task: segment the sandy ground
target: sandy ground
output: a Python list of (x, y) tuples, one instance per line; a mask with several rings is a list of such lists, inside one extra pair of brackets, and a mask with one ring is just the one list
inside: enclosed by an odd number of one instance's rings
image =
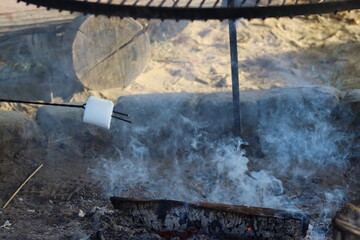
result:
[[(240, 86), (241, 90), (255, 90), (286, 86), (319, 85), (334, 86), (342, 90), (360, 88), (359, 71), (357, 66), (360, 31), (359, 24), (360, 20), (359, 13), (354, 11), (346, 14), (307, 17), (258, 20), (240, 20), (236, 21), (238, 42), (239, 70)], [(197, 21), (188, 23), (184, 30), (172, 38), (158, 41), (159, 36), (150, 36), (153, 40), (149, 62), (145, 70), (137, 79), (124, 89), (108, 89), (101, 91), (87, 93), (89, 94), (98, 94), (116, 100), (118, 96), (131, 94), (165, 92), (208, 92), (231, 91), (231, 81), (228, 28), (227, 22), (211, 21)], [(83, 100), (87, 94), (81, 93), (73, 95), (72, 101)], [(178, 27), (187, 23), (181, 21), (178, 25), (174, 23), (173, 30), (178, 31)]]
[[(360, 20), (358, 13), (353, 12), (347, 15), (340, 15), (324, 17), (315, 16), (311, 17), (290, 19), (286, 18), (261, 20), (240, 20), (236, 22), (237, 28), (239, 64), (239, 73), (241, 90), (254, 90), (293, 85), (332, 85), (342, 89), (356, 88), (360, 86), (355, 72), (348, 72), (355, 61), (360, 31), (358, 24)], [(231, 80), (228, 39), (228, 29), (227, 22), (212, 21), (204, 22), (191, 22), (187, 27), (174, 38), (164, 41), (154, 43), (147, 69), (129, 86), (124, 90), (124, 94), (159, 92), (180, 92), (184, 91), (199, 92), (231, 91)], [(338, 79), (343, 75), (347, 75), (346, 79)]]
[[(53, 72), (49, 69), (57, 67), (38, 56), (49, 54), (48, 52), (38, 53), (27, 50), (25, 45), (18, 42), (32, 42), (37, 40), (30, 36), (19, 36), (15, 38), (4, 38), (0, 43), (3, 52), (0, 58), (0, 74), (2, 81), (8, 81), (9, 85), (20, 82), (12, 88), (6, 89), (1, 94), (11, 95), (13, 98), (62, 102), (75, 101), (85, 101), (88, 96), (93, 95), (110, 99), (116, 101), (119, 96), (142, 93), (181, 92), (208, 92), (231, 91), (231, 81), (228, 26), (226, 21), (201, 21), (187, 22), (182, 21), (178, 23), (170, 22), (171, 26), (166, 28), (158, 27), (157, 31), (149, 32), (152, 42), (149, 60), (144, 72), (137, 77), (126, 89), (119, 88), (99, 90), (94, 91), (86, 88), (76, 89), (64, 95), (54, 96), (51, 88), (40, 88), (44, 82), (51, 81)], [(258, 20), (236, 20), (238, 43), (239, 69), (240, 86), (241, 90), (256, 90), (282, 86), (323, 85), (335, 86), (341, 90), (360, 88), (358, 61), (358, 55), (360, 31), (359, 25), (360, 15), (356, 10), (349, 13), (341, 13), (334, 15)], [(2, 104), (3, 109), (27, 109), (27, 106), (22, 106)], [(19, 84), (27, 87), (22, 91), (15, 91)]]
[[(236, 24), (238, 32), (239, 68), (241, 90), (255, 90), (286, 86), (313, 85), (331, 85), (343, 90), (360, 88), (360, 70), (359, 66), (360, 12), (353, 12), (335, 15), (259, 20), (238, 20)], [(36, 150), (36, 146), (30, 146), (16, 153), (9, 149), (3, 152), (0, 161), (2, 179), (0, 186), (2, 203), (4, 203), (26, 176), (42, 162), (66, 159), (67, 164), (52, 164), (52, 171), (43, 171), (16, 198), (7, 209), (0, 209), (0, 239), (130, 239), (129, 229), (117, 229), (118, 237), (107, 232), (114, 224), (106, 218), (106, 214), (113, 214), (109, 210), (101, 211), (102, 207), (109, 207), (109, 202), (100, 193), (99, 186), (90, 179), (87, 170), (95, 162), (88, 162), (89, 156), (94, 156), (95, 152), (75, 152), (67, 151), (65, 146), (58, 144), (55, 149), (60, 149), (55, 155), (49, 156), (46, 151)], [(211, 21), (197, 21), (188, 23), (174, 24), (173, 30), (180, 33), (170, 38), (161, 39), (161, 35), (151, 35), (152, 46), (148, 64), (142, 74), (125, 89), (116, 88), (99, 91), (85, 90), (73, 93), (70, 98), (58, 97), (55, 101), (83, 101), (91, 94), (116, 101), (118, 97), (131, 94), (173, 92), (210, 92), (231, 91), (231, 80), (227, 22)], [(11, 45), (11, 40), (3, 39), (0, 51), (0, 74), (3, 78), (14, 77), (27, 77), (32, 80), (30, 76), (47, 76), (43, 69), (34, 65), (27, 68), (24, 64), (32, 61), (19, 54), (10, 58), (8, 52), (18, 47)], [(32, 116), (36, 108), (18, 105), (1, 103), (1, 110), (20, 110)], [(144, 232), (132, 229), (132, 236), (137, 236), (141, 239), (158, 239), (149, 237)], [(79, 214), (80, 210), (86, 212), (85, 216)], [(183, 30), (179, 30), (181, 24), (186, 26)], [(96, 229), (104, 230), (98, 234)], [(21, 92), (16, 97), (21, 98)]]

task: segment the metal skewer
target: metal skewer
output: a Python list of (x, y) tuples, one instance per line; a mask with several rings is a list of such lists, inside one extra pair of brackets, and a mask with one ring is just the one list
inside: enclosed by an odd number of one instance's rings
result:
[(85, 109), (85, 106), (86, 104), (81, 105), (69, 104), (50, 103), (44, 102), (38, 102), (28, 101), (14, 100), (4, 99), (0, 99), (0, 102), (17, 103), (26, 104), (43, 105), (59, 106), (64, 107), (81, 108)]
[(126, 116), (128, 117), (129, 115), (121, 112), (113, 111), (113, 113), (121, 115)]
[(124, 121), (129, 123), (133, 123), (130, 121), (125, 119), (112, 115), (111, 117), (116, 119)]
[[(19, 100), (1, 99), (0, 98), (0, 102), (16, 103), (25, 104), (42, 105), (55, 106), (64, 107), (77, 108), (81, 108), (85, 109), (86, 103), (81, 105), (71, 104), (52, 103), (44, 102), (25, 101)], [(112, 115), (113, 118), (124, 121), (129, 123), (133, 123), (130, 121), (125, 119)], [(129, 117), (129, 115), (125, 113), (114, 111), (113, 112), (113, 113)]]

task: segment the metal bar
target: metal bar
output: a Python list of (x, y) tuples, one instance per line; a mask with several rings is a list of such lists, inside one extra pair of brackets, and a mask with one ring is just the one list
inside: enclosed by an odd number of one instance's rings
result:
[(150, 0), (146, 5), (146, 7), (150, 6), (153, 1), (154, 0)]
[(216, 0), (215, 5), (214, 3), (213, 8), (217, 8), (216, 7), (220, 1), (221, 0)]
[(125, 122), (132, 123), (131, 121), (125, 119), (112, 115), (111, 117)]
[[(44, 105), (57, 106), (62, 107), (81, 108), (85, 109), (86, 104), (80, 105), (64, 104), (52, 103), (42, 102), (24, 101), (16, 100), (0, 99), (0, 102), (17, 103), (25, 104)], [(115, 118), (116, 119), (130, 123), (133, 123), (130, 121), (113, 115), (111, 117)], [(128, 114), (120, 112), (114, 111), (113, 112), (113, 113), (125, 116), (129, 117), (128, 116)]]
[(81, 108), (85, 108), (85, 104), (81, 105), (65, 104), (52, 103), (40, 102), (26, 101), (16, 100), (0, 99), (0, 102), (16, 103), (27, 104), (42, 105), (46, 105), (57, 106), (64, 107)]
[(229, 20), (228, 24), (229, 26), (230, 46), (231, 66), (232, 84), (233, 104), (234, 130), (234, 134), (236, 137), (240, 137), (241, 133), (241, 129), (240, 108), (240, 93), (239, 86), (238, 65), (237, 40), (236, 29), (236, 28), (234, 20)]
[(158, 7), (162, 7), (163, 5), (166, 1), (167, 0), (162, 0), (162, 1)]
[(121, 115), (126, 116), (128, 117), (129, 115), (125, 113), (114, 111), (113, 112), (113, 113)]
[(189, 0), (186, 5), (185, 8), (188, 8), (192, 2), (192, 0)]
[(174, 3), (172, 7), (176, 7), (178, 3), (180, 0), (173, 0)]

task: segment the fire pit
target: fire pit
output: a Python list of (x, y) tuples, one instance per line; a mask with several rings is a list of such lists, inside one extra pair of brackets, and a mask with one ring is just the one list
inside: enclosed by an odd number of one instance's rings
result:
[[(359, 99), (357, 91), (348, 93), (329, 87), (316, 86), (273, 89), (255, 92), (243, 92), (241, 102), (242, 129), (241, 138), (233, 136), (231, 94), (227, 92), (207, 94), (195, 94), (189, 93), (132, 95), (121, 97), (115, 107), (116, 112), (126, 109), (135, 125), (130, 127), (116, 121), (109, 132), (83, 123), (81, 113), (75, 109), (67, 110), (55, 110), (50, 107), (44, 107), (36, 111), (35, 120), (16, 114), (2, 113), (4, 135), (2, 145), (4, 157), (0, 161), (3, 165), (4, 183), (17, 177), (30, 174), (30, 166), (44, 166), (34, 181), (30, 180), (27, 190), (12, 203), (13, 211), (0, 211), (1, 219), (6, 219), (0, 226), (2, 236), (13, 234), (20, 240), (28, 236), (50, 236), (54, 239), (150, 239), (197, 239), (303, 239), (307, 236), (311, 239), (330, 237), (330, 225), (337, 211), (346, 202), (359, 203), (358, 190), (358, 177), (360, 170), (358, 164)], [(273, 10), (274, 16), (308, 13), (358, 8), (358, 2), (352, 1), (285, 1), (279, 6), (270, 1), (242, 1), (239, 6), (218, 6), (218, 0), (212, 8), (203, 9), (204, 0), (199, 7), (184, 6), (176, 7), (180, 2), (175, 0), (170, 7), (162, 7), (165, 1), (155, 8), (164, 14), (156, 17), (164, 18), (174, 11), (173, 18), (199, 10), (199, 15), (184, 16), (190, 19), (226, 18), (247, 17), (251, 18), (266, 17), (267, 10)], [(137, 14), (154, 8), (138, 1), (130, 4), (115, 4), (98, 1), (36, 1), (47, 6), (62, 9), (77, 10), (79, 5), (98, 14), (113, 16), (121, 8), (124, 14), (130, 14), (133, 8)], [(336, 236), (352, 237), (357, 234), (349, 234), (344, 213), (339, 213), (334, 221), (337, 231)], [(42, 234), (33, 231), (32, 225), (42, 226), (46, 223), (50, 227)], [(0, 188), (9, 195), (13, 187), (4, 184)], [(110, 198), (113, 206), (109, 206), (108, 196), (122, 196)], [(236, 14), (227, 17), (223, 13)], [(24, 208), (29, 215), (23, 216)], [(236, 15), (247, 12), (251, 15)]]
[[(5, 180), (13, 182), (23, 176), (28, 175), (43, 162), (43, 167), (1, 214), (5, 220), (0, 233), (8, 234), (13, 228), (15, 236), (38, 236), (22, 227), (25, 222), (29, 224), (63, 226), (49, 230), (49, 234), (58, 239), (66, 233), (68, 237), (91, 239), (150, 239), (197, 239), (247, 239), (302, 239), (306, 236), (311, 239), (324, 238), (331, 235), (330, 225), (338, 209), (346, 202), (359, 203), (358, 192), (358, 176), (360, 169), (354, 160), (358, 153), (352, 150), (357, 140), (350, 132), (356, 132), (358, 118), (354, 118), (359, 100), (355, 91), (344, 96), (338, 89), (326, 87), (280, 88), (266, 92), (245, 92), (241, 101), (245, 142), (232, 136), (231, 118), (225, 117), (232, 112), (231, 93), (195, 94), (184, 93), (172, 94), (150, 94), (122, 97), (113, 110), (126, 109), (135, 125), (114, 121), (110, 131), (83, 124), (82, 120), (83, 110), (75, 108), (55, 108), (51, 106), (42, 107), (38, 111), (36, 121), (27, 119), (7, 125), (9, 135), (3, 149), (4, 156), (3, 169), (8, 169)], [(28, 149), (13, 143), (12, 149), (18, 149), (15, 156), (6, 147), (13, 142), (27, 142)], [(4, 184), (7, 199), (16, 190), (12, 184)], [(15, 133), (20, 126), (27, 126), (27, 131)], [(311, 145), (297, 145), (293, 143), (311, 141)], [(109, 205), (108, 196), (122, 196), (111, 198), (113, 206)], [(52, 141), (44, 143), (36, 135)], [(250, 149), (246, 156), (243, 148)], [(24, 134), (29, 131), (33, 132), (31, 136)], [(149, 129), (148, 124), (158, 127)], [(24, 208), (30, 210), (23, 215)]]

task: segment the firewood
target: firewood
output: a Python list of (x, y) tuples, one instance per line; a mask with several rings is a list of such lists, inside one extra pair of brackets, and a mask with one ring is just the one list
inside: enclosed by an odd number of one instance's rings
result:
[(133, 227), (145, 227), (157, 233), (161, 236), (167, 238), (176, 236), (182, 239), (187, 239), (183, 236), (191, 236), (198, 234), (208, 235), (217, 239), (303, 239), (306, 235), (309, 223), (309, 218), (305, 215), (301, 213), (264, 208), (231, 205), (210, 203), (195, 202), (191, 203), (169, 200), (153, 200), (113, 197), (112, 196), (111, 201), (119, 216), (119, 223), (125, 225)]
[(352, 204), (348, 203), (336, 214), (336, 216), (333, 221), (333, 239), (340, 240), (347, 240), (360, 239), (360, 207)]

